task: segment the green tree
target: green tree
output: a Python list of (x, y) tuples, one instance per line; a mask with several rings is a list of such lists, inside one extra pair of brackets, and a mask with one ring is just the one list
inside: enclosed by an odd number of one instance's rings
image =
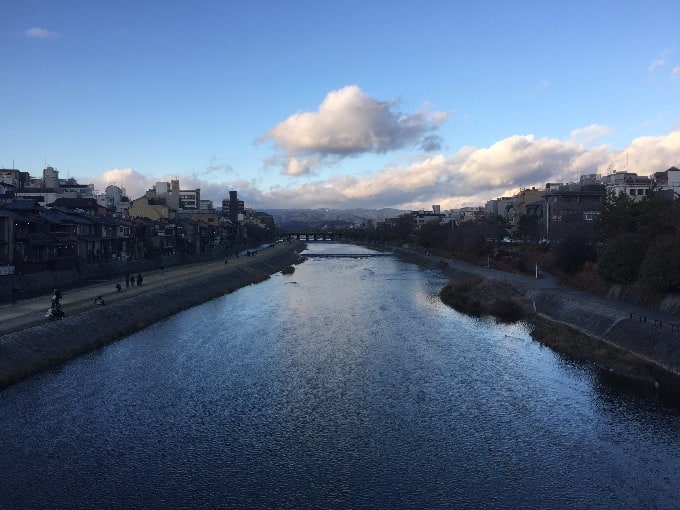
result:
[(638, 204), (626, 194), (620, 194), (618, 195), (610, 194), (603, 202), (601, 211), (595, 220), (595, 227), (601, 238), (605, 240), (612, 239), (623, 234), (635, 232), (638, 230), (640, 212)]
[(541, 228), (540, 218), (537, 216), (525, 214), (518, 219), (516, 231), (518, 236), (523, 240), (532, 240), (536, 241), (540, 238)]
[(607, 245), (599, 256), (597, 270), (599, 275), (604, 279), (621, 283), (633, 283), (638, 279), (641, 265), (646, 253), (648, 245), (648, 237), (638, 234), (622, 234), (615, 238)]
[(656, 243), (649, 249), (641, 265), (640, 272), (640, 276), (643, 283), (652, 289), (663, 292), (674, 291), (680, 290), (680, 238), (676, 237), (664, 237), (658, 239)]

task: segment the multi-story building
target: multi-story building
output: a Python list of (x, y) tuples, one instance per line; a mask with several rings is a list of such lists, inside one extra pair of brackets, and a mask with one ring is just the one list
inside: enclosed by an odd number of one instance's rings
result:
[(653, 186), (653, 181), (648, 177), (639, 176), (635, 173), (627, 172), (615, 172), (601, 178), (601, 182), (605, 187), (607, 196), (617, 196), (624, 194), (637, 202), (648, 195)]
[(222, 214), (228, 218), (232, 222), (242, 221), (245, 214), (245, 206), (243, 200), (238, 200), (237, 191), (229, 191), (230, 199), (222, 199)]
[(118, 217), (127, 217), (130, 206), (130, 201), (126, 194), (125, 189), (119, 187), (115, 185), (110, 185), (106, 187), (105, 192), (96, 196), (97, 204), (110, 210)]
[(160, 197), (150, 197), (147, 195), (131, 201), (128, 211), (129, 216), (133, 218), (147, 218), (151, 220), (158, 220), (160, 219), (171, 220), (175, 218), (177, 210), (169, 205), (166, 198)]
[(410, 212), (414, 219), (416, 228), (420, 229), (423, 225), (428, 224), (436, 223), (437, 224), (441, 223), (443, 219), (447, 215), (441, 214), (441, 209), (439, 205), (432, 205), (432, 211), (427, 211), (423, 210)]
[(572, 235), (578, 235), (586, 238), (594, 235), (593, 221), (599, 213), (606, 194), (605, 187), (601, 184), (591, 184), (574, 183), (551, 187), (546, 191), (544, 199), (531, 204), (528, 209), (533, 215), (542, 218), (543, 230), (546, 239), (563, 239)]
[(16, 171), (3, 171), (3, 176), (19, 183), (14, 194), (16, 198), (21, 199), (34, 200), (43, 205), (48, 205), (60, 198), (94, 198), (94, 184), (81, 185), (77, 183), (75, 179), (60, 179), (58, 171), (51, 166), (47, 166), (44, 170), (41, 178), (35, 178), (31, 177), (23, 178), (20, 171), (18, 178), (12, 177), (11, 173)]
[(665, 171), (655, 173), (652, 177), (656, 188), (660, 190), (663, 193), (668, 195), (668, 198), (675, 199), (680, 198), (680, 168), (672, 167)]
[(499, 216), (503, 219), (509, 221), (513, 219), (515, 212), (515, 197), (501, 197), (496, 199), (488, 201), (485, 206), (485, 215), (494, 217)]
[(200, 188), (189, 190), (181, 190), (179, 184), (179, 180), (172, 180), (169, 182), (157, 182), (154, 187), (145, 193), (145, 197), (150, 199), (156, 203), (160, 200), (164, 201), (168, 207), (177, 211), (190, 211), (199, 210), (201, 201), (200, 194)]

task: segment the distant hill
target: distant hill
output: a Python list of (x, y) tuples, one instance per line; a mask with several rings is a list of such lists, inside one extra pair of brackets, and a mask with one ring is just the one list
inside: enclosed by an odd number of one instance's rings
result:
[(340, 228), (372, 221), (383, 221), (387, 218), (396, 217), (409, 211), (385, 208), (383, 209), (348, 209), (344, 210), (338, 209), (265, 209), (261, 211), (273, 216), (278, 229), (290, 231), (302, 229), (329, 229)]

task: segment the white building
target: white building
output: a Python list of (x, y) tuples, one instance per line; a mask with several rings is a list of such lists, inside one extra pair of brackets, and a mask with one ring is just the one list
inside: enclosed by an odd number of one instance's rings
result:
[(601, 181), (605, 188), (607, 195), (618, 196), (624, 194), (628, 196), (632, 199), (638, 201), (648, 195), (653, 186), (653, 181), (648, 177), (639, 176), (635, 173), (627, 172), (616, 172), (602, 177)]

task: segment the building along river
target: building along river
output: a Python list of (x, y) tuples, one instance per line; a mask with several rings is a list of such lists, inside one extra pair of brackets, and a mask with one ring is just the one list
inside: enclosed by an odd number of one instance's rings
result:
[[(0, 397), (0, 508), (677, 508), (680, 491), (680, 412), (646, 394), (611, 386), (594, 367), (570, 362), (532, 340), (526, 324), (502, 325), (461, 315), (440, 302), (437, 295), (445, 282), (438, 273), (390, 257), (308, 258), (291, 276), (282, 274), (178, 314), (129, 337), (1, 391)], [(372, 253), (364, 248), (333, 243), (308, 243), (312, 252)]]

